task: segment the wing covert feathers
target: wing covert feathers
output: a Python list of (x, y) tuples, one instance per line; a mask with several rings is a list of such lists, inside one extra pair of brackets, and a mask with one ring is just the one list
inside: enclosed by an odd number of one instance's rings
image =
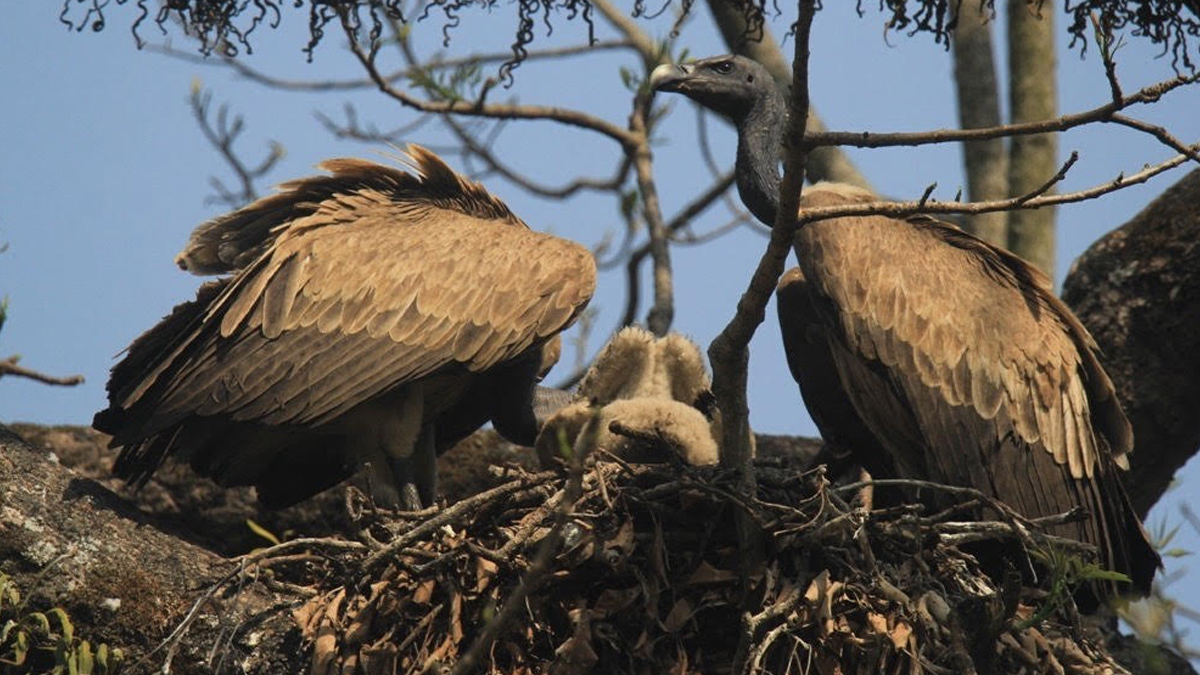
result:
[(115, 434), (118, 445), (160, 433), (192, 415), (221, 415), (237, 421), (316, 426), (403, 384), (442, 371), (481, 372), (518, 357), (565, 329), (594, 293), (596, 265), (586, 248), (530, 229), (481, 186), (458, 175), (430, 151), (410, 145), (408, 155), (416, 174), (357, 159), (331, 159), (320, 166), (332, 174), (284, 183), (280, 192), (199, 227), (177, 259), (181, 267), (197, 273), (231, 272), (233, 276), (203, 287), (195, 302), (185, 304), (133, 343), (126, 358), (112, 370), (109, 409), (97, 416), (97, 425)]
[[(1069, 535), (1097, 545), (1107, 561), (1123, 571), (1145, 573), (1134, 582), (1147, 588), (1154, 568), (1141, 562), (1157, 559), (1128, 508), (1116, 471), (1127, 466), (1133, 443), (1131, 427), (1098, 360), (1096, 344), (1071, 311), (1051, 292), (1048, 281), (1039, 271), (1007, 251), (993, 247), (948, 224), (920, 216), (903, 221), (878, 216), (830, 219), (806, 224), (797, 234), (795, 246), (810, 297), (812, 320), (823, 329), (830, 345), (822, 347), (835, 364), (840, 384), (862, 421), (903, 472), (924, 471), (923, 477), (979, 488), (1003, 499), (1030, 516), (1052, 515), (1082, 504), (1093, 516)], [(871, 197), (819, 184), (805, 191), (801, 208), (860, 201)]]

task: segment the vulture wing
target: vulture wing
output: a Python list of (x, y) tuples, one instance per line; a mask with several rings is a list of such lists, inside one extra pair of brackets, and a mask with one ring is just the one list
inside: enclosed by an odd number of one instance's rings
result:
[(579, 245), (531, 230), (483, 188), (458, 176), (433, 154), (413, 145), (408, 151), (420, 175), (359, 160), (332, 160), (321, 165), (333, 175), (285, 183), (283, 192), (200, 227), (179, 259), (181, 266), (198, 271), (237, 271), (231, 278), (207, 290), (133, 344), (125, 362), (116, 367), (109, 385), (111, 407), (97, 416), (98, 428), (113, 428), (115, 445), (146, 438), (194, 415), (278, 425), (314, 427), (396, 387), (439, 372), (481, 372), (519, 356), (568, 326), (595, 290), (595, 264), (589, 252)]
[[(958, 485), (969, 485), (996, 496), (1031, 517), (1048, 516), (1084, 505), (1091, 518), (1061, 526), (1058, 533), (1097, 545), (1107, 565), (1131, 575), (1139, 587), (1147, 586), (1158, 562), (1116, 476), (1118, 467), (1127, 468), (1133, 433), (1116, 400), (1112, 384), (1097, 361), (1095, 343), (1067, 308), (1051, 293), (1045, 276), (1015, 256), (970, 236), (951, 225), (923, 218), (900, 221), (883, 217), (853, 217), (807, 223), (796, 236), (796, 251), (818, 312), (823, 312), (831, 354), (842, 387), (866, 427), (896, 462), (898, 472)], [(841, 203), (858, 197), (818, 185), (805, 194), (804, 207)]]

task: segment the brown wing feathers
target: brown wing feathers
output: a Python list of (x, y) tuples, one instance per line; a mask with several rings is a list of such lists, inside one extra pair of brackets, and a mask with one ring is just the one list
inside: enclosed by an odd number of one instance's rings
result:
[(184, 305), (133, 344), (109, 382), (111, 407), (96, 416), (96, 427), (115, 433), (114, 444), (127, 445), (127, 468), (145, 454), (156, 465), (184, 421), (195, 415), (287, 426), (317, 426), (390, 389), (440, 371), (482, 372), (537, 347), (570, 323), (594, 290), (595, 268), (589, 252), (578, 245), (529, 230), (508, 208), (478, 185), (460, 177), (432, 153), (412, 145), (408, 151), (418, 175), (360, 160), (331, 160), (321, 165), (334, 175), (284, 183), (281, 192), (201, 226), (177, 259), (182, 267), (197, 272), (234, 272), (232, 277), (203, 287), (196, 301)]
[[(1133, 446), (1131, 428), (1097, 359), (1094, 342), (1070, 311), (1050, 291), (1046, 277), (1012, 254), (991, 247), (952, 226), (923, 217), (901, 222), (881, 217), (838, 219), (807, 224), (796, 237), (797, 255), (835, 343), (829, 352), (837, 365), (840, 381), (856, 411), (902, 472), (916, 470), (913, 455), (925, 453), (924, 477), (986, 490), (1031, 516), (1048, 516), (1082, 505), (1093, 515), (1088, 521), (1060, 526), (1058, 533), (1098, 545), (1105, 562), (1132, 575), (1138, 588), (1147, 590), (1157, 559), (1145, 538), (1115, 474)], [(816, 186), (805, 193), (805, 207), (858, 199), (858, 195)]]

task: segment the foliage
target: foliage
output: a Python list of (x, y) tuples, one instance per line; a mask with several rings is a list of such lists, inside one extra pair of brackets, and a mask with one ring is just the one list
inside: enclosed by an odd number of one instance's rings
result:
[(13, 580), (4, 573), (0, 573), (0, 665), (25, 669), (24, 672), (52, 675), (113, 675), (120, 672), (123, 655), (122, 650), (103, 643), (94, 646), (87, 640), (81, 639), (74, 634), (74, 626), (66, 611), (58, 606), (43, 612), (30, 609)]
[[(116, 0), (116, 5), (135, 5), (139, 10), (131, 29), (139, 47), (144, 44), (141, 32), (148, 17), (165, 33), (167, 24), (178, 23), (188, 33), (197, 37), (202, 54), (217, 52), (230, 56), (252, 51), (251, 34), (263, 23), (277, 28), (284, 10), (305, 9), (308, 13), (310, 39), (305, 51), (311, 59), (329, 24), (344, 15), (348, 23), (376, 44), (383, 31), (385, 20), (422, 22), (435, 13), (441, 13), (443, 41), (447, 45), (465, 10), (491, 11), (501, 4), (499, 0), (425, 0), (419, 14), (405, 17), (403, 0), (351, 0), (344, 2), (321, 0), (282, 2), (275, 0), (167, 0), (154, 12), (150, 0)], [(1191, 0), (1069, 0), (1064, 4), (1070, 17), (1071, 46), (1086, 50), (1092, 15), (1114, 30), (1127, 29), (1170, 52), (1175, 68), (1195, 69), (1190, 56), (1191, 38), (1200, 37), (1200, 3)], [(512, 55), (500, 68), (501, 79), (509, 81), (512, 70), (525, 60), (538, 18), (549, 34), (553, 31), (552, 19), (557, 12), (569, 21), (580, 17), (587, 24), (592, 41), (592, 7), (588, 0), (518, 0)], [(888, 27), (899, 32), (932, 34), (938, 43), (947, 44), (955, 25), (951, 5), (979, 2), (991, 10), (995, 0), (879, 0), (879, 9), (888, 16)], [(105, 13), (108, 0), (64, 0), (60, 20), (74, 31), (101, 31), (108, 25)], [(767, 13), (781, 14), (777, 0), (745, 0), (743, 7), (749, 40), (762, 37)], [(670, 0), (651, 11), (643, 0), (635, 0), (633, 15), (653, 18), (673, 5)], [(678, 26), (693, 8), (694, 0), (680, 0)], [(1038, 11), (1053, 10), (1053, 2), (1038, 1)], [(857, 11), (864, 15), (863, 0), (858, 0)]]

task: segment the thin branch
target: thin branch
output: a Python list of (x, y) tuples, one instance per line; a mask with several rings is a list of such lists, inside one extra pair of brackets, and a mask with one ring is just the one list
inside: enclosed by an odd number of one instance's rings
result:
[(902, 146), (916, 146), (951, 142), (974, 141), (1068, 130), (1085, 124), (1111, 120), (1114, 114), (1136, 104), (1157, 102), (1163, 95), (1182, 86), (1200, 81), (1200, 73), (1188, 76), (1181, 76), (1148, 86), (1118, 101), (1108, 103), (1093, 109), (1048, 120), (971, 129), (943, 129), (920, 132), (816, 132), (806, 134), (804, 140), (809, 146), (816, 147), (836, 145), (868, 148)]
[(341, 21), (348, 40), (350, 49), (380, 91), (405, 106), (424, 112), (445, 114), (450, 113), (500, 119), (548, 120), (583, 129), (594, 131), (625, 145), (637, 143), (632, 133), (605, 120), (572, 109), (549, 106), (496, 104), (485, 103), (488, 86), (476, 101), (457, 100), (433, 101), (416, 98), (395, 87), (378, 71), (375, 61), (378, 50), (377, 44), (367, 52), (359, 41), (354, 26), (343, 9), (342, 14)]
[(20, 357), (15, 355), (0, 361), (0, 378), (9, 375), (31, 379), (44, 384), (62, 386), (74, 386), (83, 383), (86, 379), (81, 375), (74, 375), (62, 377), (48, 375), (17, 365)]
[[(376, 87), (375, 82), (369, 78), (341, 80), (291, 80), (273, 76), (251, 67), (238, 58), (224, 57), (218, 60), (189, 51), (178, 50), (166, 45), (148, 45), (146, 50), (199, 65), (228, 67), (240, 75), (256, 83), (278, 90), (319, 92), (352, 90)], [(395, 83), (409, 79), (420, 70), (445, 70), (473, 64), (500, 63), (512, 59), (512, 51), (506, 51), (433, 61), (418, 68), (411, 67), (391, 72), (383, 77), (388, 83)], [(531, 61), (590, 54), (597, 51), (606, 51), (627, 48), (632, 44), (623, 40), (608, 40), (591, 44), (529, 51), (524, 60)]]
[(562, 199), (570, 197), (583, 190), (602, 192), (617, 191), (627, 180), (633, 161), (626, 155), (617, 166), (612, 177), (607, 179), (589, 178), (577, 178), (560, 187), (553, 187), (540, 184), (510, 168), (492, 153), (490, 149), (476, 139), (460, 124), (447, 114), (442, 120), (454, 133), (468, 152), (482, 160), (492, 171), (530, 193), (543, 197), (554, 199)]
[(599, 423), (599, 408), (595, 407), (589, 423), (580, 435), (571, 454), (569, 476), (562, 500), (557, 506), (550, 531), (540, 544), (532, 562), (519, 584), (496, 613), (486, 624), (455, 665), (449, 675), (463, 675), (474, 672), (485, 651), (491, 648), (493, 643), (502, 631), (510, 627), (512, 616), (525, 606), (526, 598), (537, 589), (562, 547), (563, 539), (562, 532), (583, 492), (584, 462), (595, 449)]
[[(650, 255), (653, 263), (653, 280), (654, 302), (647, 316), (647, 327), (657, 336), (665, 336), (669, 329), (674, 316), (673, 283), (667, 228), (663, 220), (653, 173), (653, 161), (649, 143), (650, 131), (649, 116), (653, 95), (638, 95), (630, 121), (630, 127), (639, 140), (632, 152), (638, 185), (641, 196), (642, 214), (647, 225)], [(627, 155), (631, 149), (627, 148)]]
[(257, 199), (258, 195), (254, 182), (266, 175), (285, 154), (283, 146), (276, 141), (269, 141), (269, 152), (257, 166), (249, 167), (234, 151), (233, 146), (244, 129), (244, 119), (238, 114), (230, 120), (228, 106), (223, 104), (218, 108), (215, 126), (210, 117), (212, 93), (194, 84), (190, 93), (189, 102), (198, 125), (204, 136), (218, 152), (235, 174), (240, 184), (239, 191), (229, 191), (217, 177), (210, 177), (210, 184), (218, 194), (217, 200), (231, 207), (237, 207)]
[(1128, 176), (1121, 174), (1111, 181), (1078, 191), (1052, 195), (1037, 196), (1061, 177), (1062, 170), (1044, 186), (1030, 193), (1008, 199), (979, 202), (929, 201), (922, 204), (918, 201), (892, 202), (884, 201), (806, 209), (800, 215), (800, 221), (805, 223), (832, 218), (852, 216), (881, 215), (899, 218), (920, 214), (969, 214), (1018, 209), (1033, 209), (1047, 206), (1085, 201), (1141, 183), (1188, 161), (1200, 151), (1200, 142), (1187, 147), (1189, 154), (1181, 154), (1159, 164), (1151, 166)]
[(800, 0), (800, 9), (795, 31), (796, 46), (792, 70), (793, 79), (788, 128), (783, 140), (787, 149), (784, 175), (780, 188), (780, 204), (768, 246), (756, 268), (747, 289), (738, 302), (735, 315), (709, 347), (708, 353), (713, 369), (713, 388), (723, 420), (721, 463), (724, 467), (741, 470), (747, 489), (754, 485), (750, 458), (751, 438), (746, 397), (749, 341), (765, 317), (765, 307), (782, 272), (798, 223), (796, 218), (804, 178), (808, 147), (804, 142), (809, 106), (808, 75), (809, 40), (815, 9), (815, 0)]

